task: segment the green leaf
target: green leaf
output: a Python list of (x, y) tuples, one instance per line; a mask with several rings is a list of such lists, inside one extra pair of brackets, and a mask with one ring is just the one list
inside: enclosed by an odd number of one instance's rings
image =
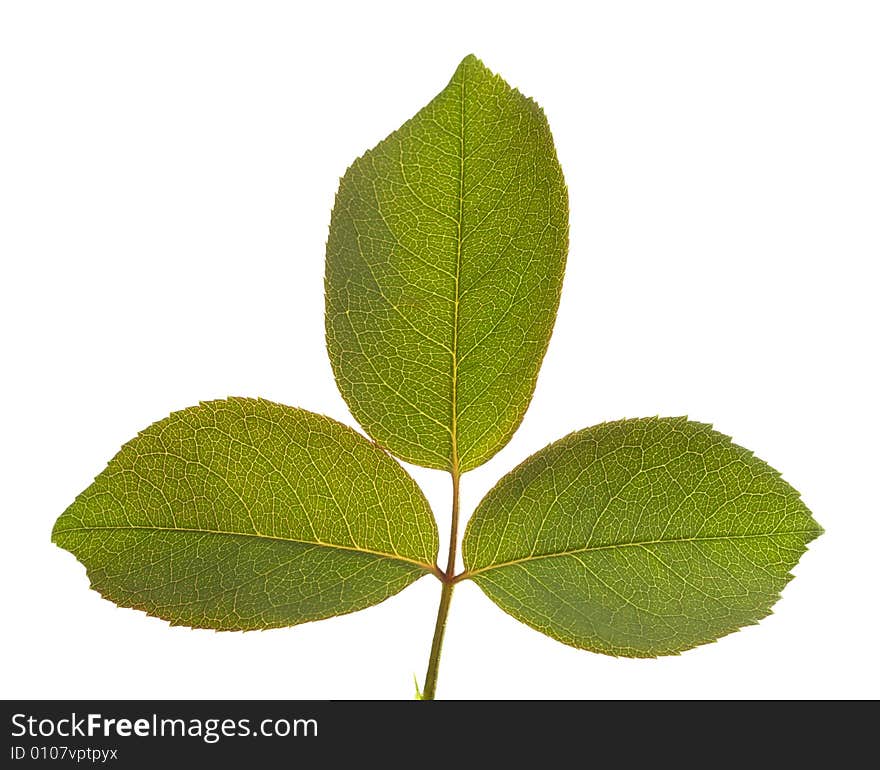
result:
[(96, 480), (57, 520), (52, 541), (73, 553), (86, 566), (93, 588), (112, 601), (182, 625), (221, 630), (246, 630), (285, 626), (351, 612), (382, 601), (434, 569), (438, 546), (437, 528), (427, 503), (416, 484), (392, 458), (354, 431), (324, 416), (262, 400), (234, 398), (188, 408), (150, 426), (122, 448)]
[(507, 443), (522, 419), (531, 397), (556, 316), (567, 251), (568, 227), (567, 191), (542, 109), (487, 70), (474, 56), (464, 58), (448, 85), (427, 107), (354, 163), (341, 180), (331, 220), (325, 275), (327, 346), (338, 385), (356, 420), (383, 446), (407, 461), (434, 468), (467, 471), (486, 461)]
[(715, 639), (766, 617), (808, 543), (822, 532), (795, 490), (771, 467), (709, 426), (678, 418), (648, 418), (607, 423), (572, 434), (538, 452), (501, 480), (481, 503), (468, 525), (462, 549), (467, 573), (500, 608), (534, 628), (567, 644), (607, 654), (640, 657), (672, 654)]

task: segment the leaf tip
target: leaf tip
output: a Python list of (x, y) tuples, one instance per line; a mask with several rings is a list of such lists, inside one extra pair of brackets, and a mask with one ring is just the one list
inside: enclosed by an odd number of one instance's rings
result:
[(473, 79), (482, 80), (489, 80), (501, 84), (506, 88), (516, 91), (498, 74), (487, 67), (483, 61), (474, 54), (470, 53), (463, 58), (459, 64), (453, 76), (452, 81)]
[(486, 69), (486, 68), (482, 61), (473, 53), (469, 53), (460, 62), (457, 69), (460, 71), (475, 67), (482, 69)]
[(808, 550), (807, 545), (826, 533), (825, 530), (815, 519), (810, 512), (810, 518), (812, 519), (813, 527), (809, 530), (805, 532), (805, 550)]
[(77, 515), (73, 512), (77, 507), (84, 493), (81, 493), (56, 519), (52, 527), (50, 538), (51, 543), (60, 548), (68, 551), (72, 553), (69, 548), (64, 542), (64, 534), (68, 531), (69, 525), (67, 526), (68, 519)]

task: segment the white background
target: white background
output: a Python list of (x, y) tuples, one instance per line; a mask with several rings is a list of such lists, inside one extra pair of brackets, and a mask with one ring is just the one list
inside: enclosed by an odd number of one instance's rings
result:
[[(878, 477), (877, 274), (880, 251), (880, 17), (876, 2), (476, 3), (5, 2), (0, 8), (0, 230), (2, 341), (2, 697), (409, 698), (424, 672), (440, 584), (428, 577), (379, 606), (350, 616), (282, 630), (244, 634), (185, 630), (111, 604), (88, 589), (84, 568), (48, 540), (55, 519), (127, 439), (173, 410), (225, 395), (264, 396), (352, 422), (335, 386), (323, 343), (323, 251), (335, 188), (348, 163), (424, 106), (469, 51), (545, 107), (571, 194), (571, 249), (558, 323), (523, 427), (501, 453), (462, 482), (467, 513), (502, 474), (540, 447), (572, 430), (619, 417), (684, 414), (713, 424), (784, 472), (828, 532), (805, 554), (773, 615), (757, 626), (682, 655), (653, 661), (612, 659), (566, 647), (508, 618), (471, 584), (461, 584), (453, 600), (438, 695), (447, 698), (727, 698), (878, 697)], [(415, 469), (446, 532), (449, 496), (445, 474)]]

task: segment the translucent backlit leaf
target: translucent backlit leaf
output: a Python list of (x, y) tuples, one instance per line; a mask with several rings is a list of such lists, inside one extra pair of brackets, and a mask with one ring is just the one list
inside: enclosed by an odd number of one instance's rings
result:
[(118, 605), (137, 608), (175, 624), (224, 630), (249, 630), (291, 625), (358, 610), (386, 599), (434, 569), (438, 546), (437, 528), (427, 502), (415, 483), (392, 458), (354, 431), (326, 417), (264, 400), (236, 399), (209, 402), (176, 413), (146, 429), (124, 447), (96, 479), (57, 520), (52, 541), (73, 553), (86, 567), (94, 589)]
[(351, 166), (341, 181), (331, 221), (326, 260), (326, 329), (328, 349), (338, 386), (356, 419), (380, 444), (407, 461), (430, 467), (465, 471), (482, 464), (506, 444), (521, 421), (530, 400), (555, 319), (566, 258), (568, 233), (567, 193), (547, 122), (540, 108), (470, 56), (463, 60), (449, 84), (430, 104)]
[(607, 423), (572, 434), (536, 453), (498, 483), (481, 503), (468, 525), (462, 549), (467, 573), (500, 608), (529, 625), (567, 644), (607, 654), (638, 657), (672, 654), (728, 634), (767, 615), (808, 543), (822, 532), (794, 489), (771, 467), (708, 426), (678, 418), (648, 418)]

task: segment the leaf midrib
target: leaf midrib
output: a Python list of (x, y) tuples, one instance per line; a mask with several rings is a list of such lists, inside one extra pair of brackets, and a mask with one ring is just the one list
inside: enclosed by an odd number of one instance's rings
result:
[(456, 261), (454, 272), (453, 335), (451, 350), (452, 363), (451, 392), (451, 423), (450, 427), (451, 439), (451, 474), (458, 474), (460, 461), (458, 443), (458, 348), (461, 268), (463, 243), (464, 204), (465, 138), (465, 91), (466, 73), (462, 70), (459, 89), (460, 109), (459, 142), (459, 184), (458, 207), (456, 221), (457, 228)]
[(489, 565), (472, 570), (466, 570), (458, 576), (456, 580), (470, 579), (482, 573), (527, 562), (599, 551), (670, 544), (770, 538), (786, 535), (811, 534), (816, 535), (820, 534), (822, 530), (807, 529), (805, 530), (777, 531), (765, 533), (703, 537), (680, 538), (617, 543), (573, 549), (564, 551), (529, 556)]
[(61, 535), (70, 532), (85, 532), (115, 530), (120, 531), (135, 531), (172, 532), (260, 539), (287, 543), (321, 547), (369, 555), (398, 561), (417, 566), (426, 571), (436, 573), (436, 566), (397, 554), (391, 554), (366, 548), (327, 543), (316, 540), (304, 540), (288, 537), (281, 537), (259, 533), (234, 532), (230, 531), (185, 527), (165, 527), (138, 525), (132, 526), (102, 525), (98, 526), (68, 527), (59, 530), (54, 534)]

